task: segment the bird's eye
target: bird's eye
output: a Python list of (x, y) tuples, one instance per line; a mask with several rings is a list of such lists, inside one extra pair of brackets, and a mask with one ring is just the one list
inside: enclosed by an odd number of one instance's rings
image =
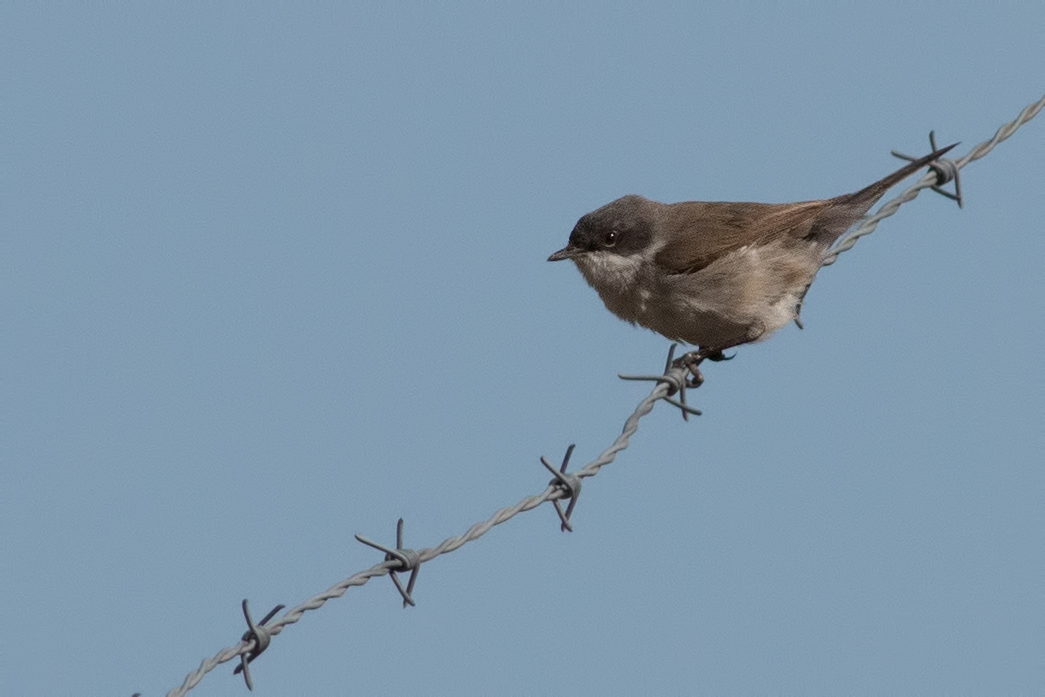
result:
[(605, 233), (603, 239), (604, 245), (607, 247), (611, 247), (615, 245), (618, 240), (619, 234), (616, 230), (610, 230)]

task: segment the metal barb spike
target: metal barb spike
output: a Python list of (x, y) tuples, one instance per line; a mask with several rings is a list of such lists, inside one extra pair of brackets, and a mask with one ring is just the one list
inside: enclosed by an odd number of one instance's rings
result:
[[(660, 399), (680, 409), (683, 419), (687, 421), (690, 414), (700, 416), (702, 412), (689, 406), (686, 402), (686, 387), (697, 388), (703, 381), (703, 377), (696, 366), (708, 356), (700, 355), (700, 351), (690, 352), (677, 359), (673, 358), (678, 344), (672, 343), (669, 350), (663, 375), (638, 375), (618, 374), (619, 379), (641, 381), (652, 381), (665, 384), (669, 387), (667, 394)], [(691, 381), (679, 376), (674, 372), (685, 366), (692, 375)], [(728, 360), (716, 353), (712, 360)], [(679, 395), (679, 400), (671, 399), (675, 394)]]
[[(389, 574), (395, 586), (403, 598), (403, 607), (416, 606), (412, 594), (421, 562), (419, 553), (415, 550), (403, 547), (404, 531), (404, 522), (401, 517), (397, 522), (396, 549), (391, 549), (370, 540), (358, 534), (354, 536), (359, 542), (376, 549), (385, 552), (385, 562), (397, 562), (395, 567), (389, 566)], [(406, 588), (404, 588), (398, 576), (398, 571), (411, 571)]]
[(582, 486), (581, 478), (577, 475), (567, 473), (568, 464), (576, 444), (570, 444), (567, 449), (560, 468), (557, 470), (549, 463), (545, 457), (541, 456), (540, 460), (543, 466), (551, 472), (554, 478), (549, 482), (549, 486), (554, 486), (564, 493), (565, 497), (571, 499), (564, 513), (558, 498), (552, 501), (561, 522), (561, 532), (573, 531), (570, 519), (580, 493)]
[(244, 616), (249, 628), (242, 636), (242, 641), (253, 641), (255, 645), (253, 649), (247, 653), (240, 656), (241, 662), (234, 670), (234, 674), (243, 673), (246, 685), (252, 692), (253, 686), (249, 668), (250, 663), (269, 647), (272, 635), (265, 626), (285, 605), (278, 605), (265, 615), (260, 623), (255, 624), (249, 610), (248, 600), (244, 599), (241, 605)]
[[(960, 179), (960, 170), (955, 161), (949, 158), (941, 157), (928, 165), (937, 177), (937, 183), (929, 188), (935, 192), (958, 203), (959, 208), (963, 208), (963, 202)], [(918, 158), (893, 150), (890, 153), (897, 158), (912, 162)], [(944, 190), (941, 186), (953, 180), (956, 188), (954, 193)], [(937, 150), (934, 131), (930, 131), (929, 138), (932, 152)]]

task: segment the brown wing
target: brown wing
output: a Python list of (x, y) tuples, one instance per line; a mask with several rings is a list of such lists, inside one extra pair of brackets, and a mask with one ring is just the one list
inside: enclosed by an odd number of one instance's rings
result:
[(808, 238), (827, 248), (865, 213), (889, 188), (952, 149), (956, 144), (938, 150), (914, 161), (871, 185), (854, 193), (825, 200), (780, 204), (701, 202), (688, 202), (665, 205), (660, 214), (663, 218), (659, 221), (671, 241), (655, 258), (655, 262), (669, 273), (690, 273), (700, 270), (722, 255), (749, 245), (760, 244), (783, 237)]
[(705, 267), (720, 256), (748, 245), (763, 244), (773, 239), (789, 236), (799, 238), (807, 236), (818, 216), (832, 204), (831, 199), (785, 204), (707, 202), (684, 202), (666, 206), (661, 223), (670, 233), (671, 242), (655, 257), (655, 262), (669, 273), (692, 273)]

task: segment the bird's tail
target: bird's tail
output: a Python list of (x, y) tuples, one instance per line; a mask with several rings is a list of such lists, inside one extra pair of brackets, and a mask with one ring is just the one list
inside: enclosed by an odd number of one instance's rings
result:
[(935, 151), (908, 164), (878, 181), (856, 192), (839, 196), (830, 200), (831, 205), (819, 216), (809, 236), (815, 238), (826, 247), (830, 246), (870, 209), (884, 194), (889, 189), (899, 182), (935, 160), (955, 147), (956, 143)]
[(839, 197), (839, 202), (847, 206), (851, 205), (854, 210), (859, 206), (863, 206), (859, 213), (861, 217), (883, 196), (886, 191), (904, 179), (937, 159), (959, 144), (956, 143), (935, 151), (906, 165), (889, 175), (857, 192)]

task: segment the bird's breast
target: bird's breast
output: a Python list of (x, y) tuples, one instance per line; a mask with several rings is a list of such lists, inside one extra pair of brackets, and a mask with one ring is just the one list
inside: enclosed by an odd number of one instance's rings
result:
[(622, 319), (648, 328), (669, 338), (704, 347), (723, 348), (760, 339), (793, 320), (799, 299), (819, 267), (818, 251), (811, 243), (797, 242), (744, 247), (731, 251), (695, 272), (669, 273), (644, 255), (627, 256), (603, 252), (593, 252), (578, 258), (576, 262), (587, 282), (596, 289), (607, 308)]

